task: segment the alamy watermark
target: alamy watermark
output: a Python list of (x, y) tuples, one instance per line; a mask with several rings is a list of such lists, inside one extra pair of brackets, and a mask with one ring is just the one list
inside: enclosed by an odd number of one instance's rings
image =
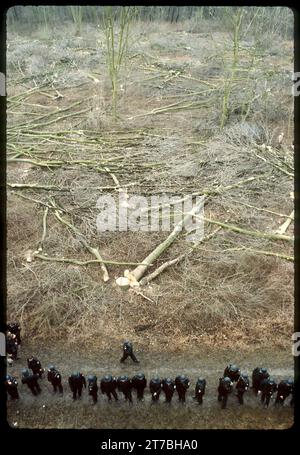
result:
[(107, 231), (113, 232), (136, 231), (145, 232), (170, 231), (176, 227), (177, 230), (186, 230), (186, 240), (195, 242), (203, 240), (204, 231), (204, 224), (203, 220), (204, 210), (204, 196), (184, 195), (186, 196), (154, 195), (148, 197), (141, 195), (130, 195), (125, 191), (120, 191), (118, 198), (115, 199), (112, 195), (104, 195), (99, 197), (96, 205), (99, 212), (97, 216), (97, 231), (100, 233)]
[(299, 96), (300, 92), (300, 72), (294, 72), (292, 75), (292, 79), (294, 82), (293, 86), (292, 87), (292, 95), (296, 97), (297, 96)]

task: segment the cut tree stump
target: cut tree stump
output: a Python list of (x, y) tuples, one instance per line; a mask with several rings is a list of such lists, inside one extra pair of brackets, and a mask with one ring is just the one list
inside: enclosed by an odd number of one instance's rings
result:
[(143, 263), (130, 272), (127, 269), (124, 273), (124, 276), (117, 278), (116, 282), (121, 288), (126, 289), (130, 287), (139, 286), (139, 281), (143, 276), (153, 262), (173, 243), (180, 233), (185, 224), (194, 216), (197, 214), (204, 205), (204, 200), (201, 200), (174, 228), (168, 237), (160, 244), (142, 261)]

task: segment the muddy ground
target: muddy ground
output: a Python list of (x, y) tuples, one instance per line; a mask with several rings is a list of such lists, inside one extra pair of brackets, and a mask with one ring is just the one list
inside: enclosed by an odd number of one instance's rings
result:
[[(124, 364), (120, 364), (121, 348), (115, 345), (112, 351), (82, 350), (80, 346), (75, 346), (70, 350), (54, 346), (46, 349), (42, 346), (24, 346), (20, 352), (20, 359), (8, 370), (19, 378), (22, 367), (26, 366), (26, 358), (33, 353), (40, 359), (44, 368), (53, 361), (63, 376), (64, 396), (53, 395), (51, 384), (44, 378), (40, 381), (42, 392), (39, 397), (34, 397), (26, 386), (19, 383), (20, 400), (18, 402), (8, 401), (8, 421), (11, 426), (22, 428), (65, 428), (130, 429), (241, 429), (282, 429), (291, 427), (293, 423), (293, 410), (289, 405), (289, 399), (281, 409), (275, 408), (273, 398), (268, 409), (262, 407), (258, 398), (250, 391), (246, 393), (244, 406), (239, 405), (234, 393), (229, 397), (227, 410), (221, 410), (216, 398), (216, 391), (218, 380), (228, 362), (236, 362), (242, 370), (250, 374), (254, 367), (266, 365), (276, 381), (293, 376), (293, 359), (290, 352), (257, 349), (252, 352), (238, 352), (222, 349), (199, 349), (170, 355), (164, 353), (135, 351), (141, 363), (136, 366), (129, 358)], [(162, 393), (159, 403), (151, 404), (150, 392), (146, 388), (145, 401), (140, 403), (134, 398), (133, 404), (128, 404), (120, 394), (120, 402), (110, 402), (100, 392), (97, 405), (93, 405), (85, 389), (81, 401), (73, 402), (66, 378), (75, 369), (79, 369), (85, 375), (95, 373), (99, 379), (108, 372), (115, 375), (126, 374), (130, 377), (142, 370), (148, 379), (154, 375), (175, 377), (179, 372), (189, 376), (191, 383), (187, 396), (186, 404), (179, 403), (175, 394), (171, 405), (166, 404)], [(207, 389), (203, 405), (199, 406), (192, 398), (196, 379), (200, 374), (207, 379)]]

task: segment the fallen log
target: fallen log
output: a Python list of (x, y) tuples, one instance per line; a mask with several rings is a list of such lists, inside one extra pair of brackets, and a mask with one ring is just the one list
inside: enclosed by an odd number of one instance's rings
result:
[(128, 289), (130, 287), (139, 286), (139, 281), (143, 276), (151, 264), (173, 243), (180, 233), (182, 229), (188, 222), (191, 218), (197, 214), (204, 205), (204, 201), (202, 199), (187, 215), (175, 226), (173, 230), (167, 238), (160, 244), (142, 261), (143, 265), (137, 266), (134, 270), (130, 272), (127, 269), (124, 273), (124, 276), (117, 278), (116, 283), (124, 289)]
[(216, 233), (222, 229), (221, 227), (217, 227), (212, 233), (205, 236), (202, 240), (191, 247), (187, 252), (182, 254), (175, 258), (164, 263), (160, 266), (154, 271), (143, 278), (139, 281), (139, 285), (142, 286), (147, 284), (154, 279), (159, 275), (167, 268), (172, 265), (178, 264), (181, 261), (186, 257), (192, 253), (194, 249), (198, 247), (198, 245), (208, 240), (213, 237)]
[(274, 232), (277, 235), (281, 235), (285, 234), (292, 221), (294, 220), (294, 210), (293, 210), (286, 221)]

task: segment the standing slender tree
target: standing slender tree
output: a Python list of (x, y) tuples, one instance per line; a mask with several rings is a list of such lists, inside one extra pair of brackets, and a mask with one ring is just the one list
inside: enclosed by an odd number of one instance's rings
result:
[(112, 100), (113, 114), (116, 119), (117, 115), (117, 109), (118, 89), (120, 69), (126, 60), (128, 48), (128, 43), (130, 26), (135, 15), (136, 11), (135, 7), (122, 7), (118, 10), (113, 7), (109, 6), (104, 8), (104, 26), (106, 41), (106, 58), (108, 71), (111, 83), (112, 93)]
[(233, 42), (232, 47), (232, 53), (231, 66), (229, 69), (229, 75), (224, 81), (224, 89), (222, 105), (221, 122), (221, 128), (223, 128), (228, 120), (229, 112), (229, 102), (233, 84), (235, 80), (237, 70), (238, 70), (239, 51), (240, 29), (243, 15), (243, 11), (240, 7), (235, 14), (231, 17), (231, 11), (227, 10), (226, 11), (232, 25), (232, 38)]
[(82, 7), (79, 5), (71, 5), (70, 8), (73, 20), (76, 28), (75, 33), (76, 36), (80, 36), (81, 35), (82, 19)]

